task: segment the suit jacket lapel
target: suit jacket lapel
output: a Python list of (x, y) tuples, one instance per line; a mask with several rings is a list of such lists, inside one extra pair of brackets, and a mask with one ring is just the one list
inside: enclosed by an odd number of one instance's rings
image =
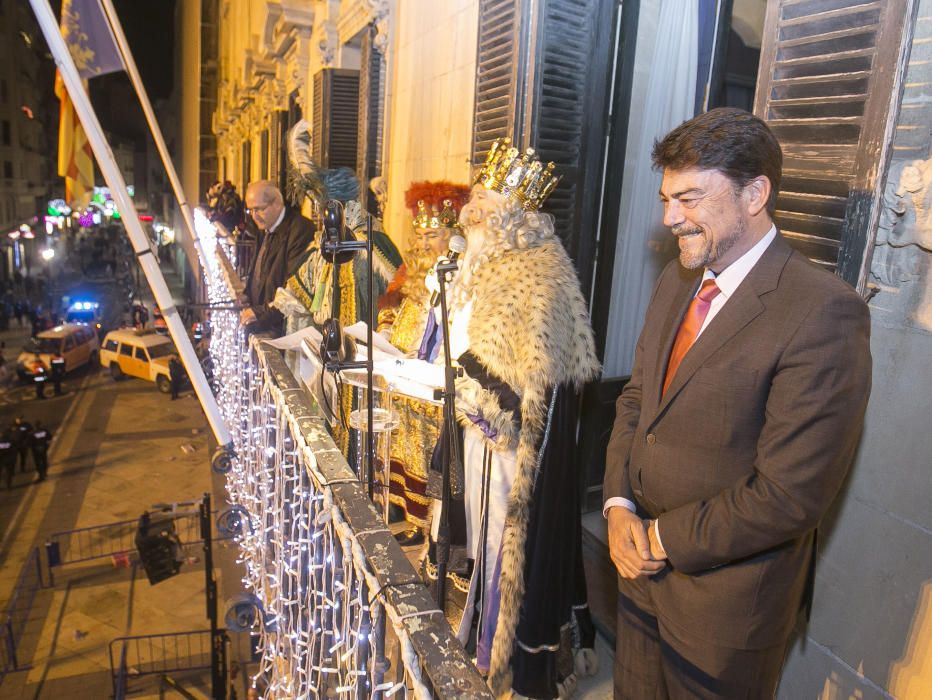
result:
[[(712, 320), (685, 356), (672, 382), (660, 401), (656, 416), (660, 415), (700, 367), (721, 347), (765, 309), (759, 297), (777, 287), (780, 275), (792, 250), (778, 234), (774, 241), (767, 249), (732, 296)], [(665, 351), (664, 358), (668, 357), (673, 340), (665, 338)], [(682, 316), (681, 312), (672, 332), (675, 336)], [(687, 302), (692, 299), (690, 294)]]

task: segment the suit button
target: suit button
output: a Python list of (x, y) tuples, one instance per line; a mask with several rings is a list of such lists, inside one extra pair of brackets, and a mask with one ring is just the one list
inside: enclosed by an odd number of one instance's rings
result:
[(653, 433), (646, 435), (646, 442), (650, 445), (654, 445), (656, 442), (656, 437)]

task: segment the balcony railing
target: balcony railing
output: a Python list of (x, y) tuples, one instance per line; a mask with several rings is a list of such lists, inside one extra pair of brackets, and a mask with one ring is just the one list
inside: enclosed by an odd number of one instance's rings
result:
[(261, 658), (255, 684), (270, 698), (319, 697), (360, 698), (492, 698), (488, 688), (453, 634), (449, 624), (369, 499), (366, 490), (332, 440), (322, 416), (306, 390), (288, 368), (281, 353), (256, 336), (247, 340), (238, 324), (238, 313), (230, 308), (235, 298), (234, 247), (215, 237), (213, 227), (198, 213), (198, 234), (211, 259), (203, 261), (212, 311), (210, 348), (221, 410), (234, 437), (235, 454), (227, 475), (228, 500), (243, 514), (238, 541), (247, 594), (240, 601), (249, 614), (244, 619), (258, 621)]

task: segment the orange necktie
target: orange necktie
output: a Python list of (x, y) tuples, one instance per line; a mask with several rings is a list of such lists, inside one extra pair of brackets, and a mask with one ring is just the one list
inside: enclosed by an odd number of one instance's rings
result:
[(713, 279), (708, 279), (703, 282), (698, 293), (691, 302), (682, 321), (677, 333), (670, 356), (664, 381), (662, 395), (665, 393), (683, 359), (697, 337), (710, 308), (712, 300), (721, 292)]

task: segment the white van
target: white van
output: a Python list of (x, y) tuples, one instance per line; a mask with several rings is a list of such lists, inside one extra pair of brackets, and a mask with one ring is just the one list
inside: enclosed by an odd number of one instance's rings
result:
[(154, 382), (162, 393), (169, 393), (171, 389), (168, 363), (173, 356), (177, 355), (177, 351), (171, 339), (158, 333), (153, 328), (137, 330), (129, 327), (107, 333), (100, 350), (100, 365), (110, 371), (112, 377), (117, 380), (130, 376)]
[(17, 360), (17, 375), (24, 380), (31, 379), (40, 368), (46, 373), (50, 373), (52, 357), (60, 355), (65, 359), (65, 371), (68, 372), (96, 360), (99, 348), (96, 334), (92, 328), (82, 324), (72, 324), (66, 323), (41, 332), (27, 342)]

